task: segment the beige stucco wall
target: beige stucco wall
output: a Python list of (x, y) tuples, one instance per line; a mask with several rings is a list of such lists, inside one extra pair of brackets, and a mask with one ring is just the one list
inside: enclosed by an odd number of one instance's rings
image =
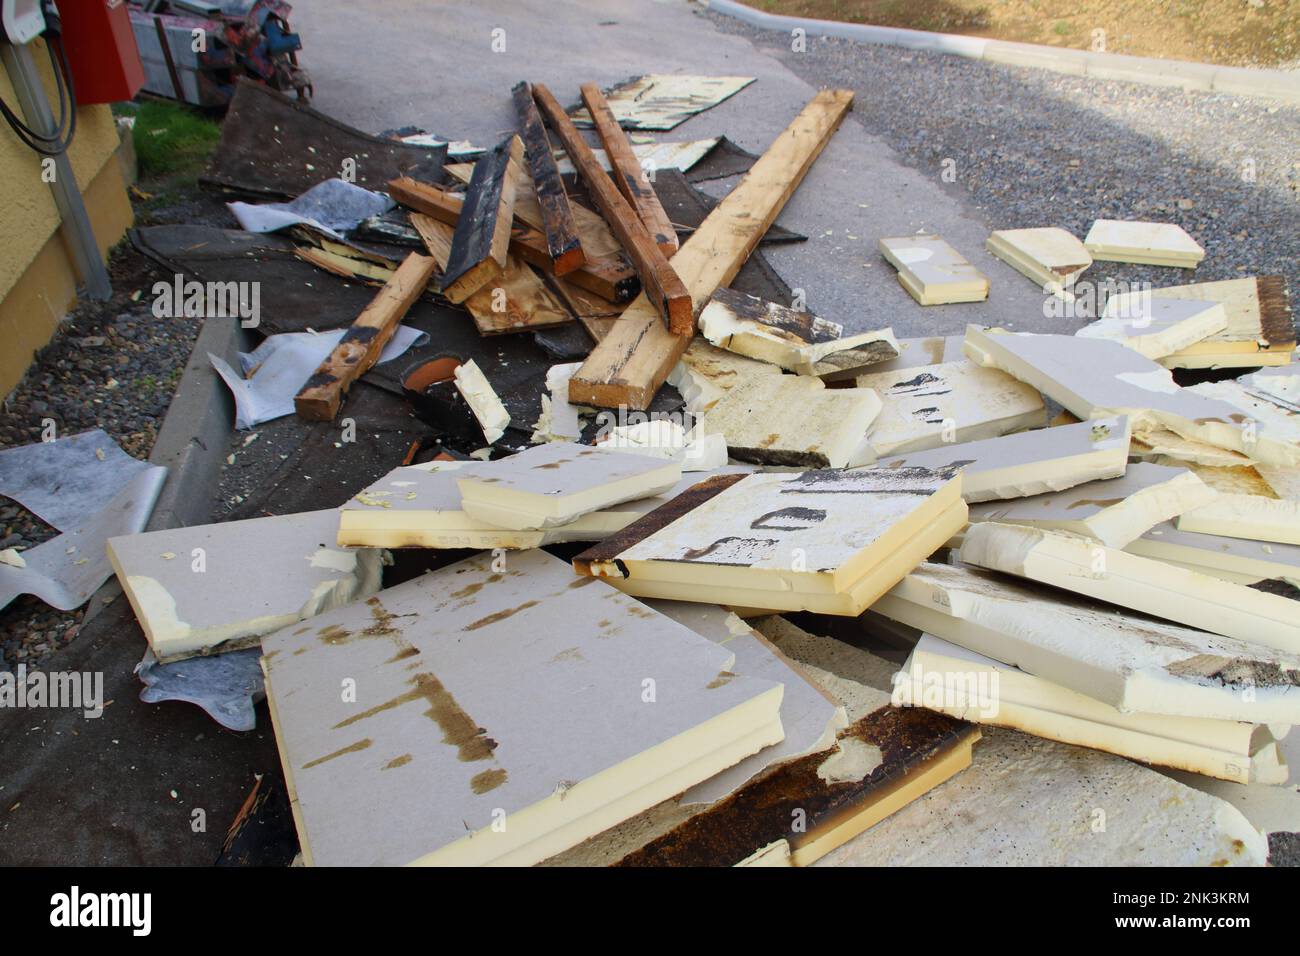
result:
[[(64, 281), (52, 282), (54, 274), (74, 275), (66, 244), (57, 235), (61, 223), (49, 184), (41, 180), (41, 157), (21, 143), (8, 127), (0, 124), (0, 244), (0, 322), (5, 338), (0, 344), (0, 397), (8, 394), (17, 383), (36, 349), (45, 344), (74, 297)], [(120, 174), (106, 177), (100, 175), (118, 147), (118, 134), (108, 105), (92, 105), (78, 109), (76, 134), (69, 155), (77, 182), (84, 194), (94, 183), (93, 202), (88, 198), (87, 205), (99, 245), (103, 250), (117, 242), (130, 220), (129, 204)], [(52, 111), (58, 114), (57, 92), (44, 42), (38, 39), (29, 48), (46, 85)], [(0, 96), (20, 113), (17, 96), (6, 70), (0, 69)], [(43, 308), (28, 312), (29, 304), (39, 299)]]

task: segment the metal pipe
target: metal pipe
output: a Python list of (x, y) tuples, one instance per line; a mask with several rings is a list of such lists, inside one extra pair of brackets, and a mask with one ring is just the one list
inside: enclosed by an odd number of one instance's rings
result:
[[(68, 231), (69, 244), (75, 267), (91, 299), (106, 300), (112, 296), (111, 280), (103, 260), (68, 156), (63, 152), (52, 158), (55, 165), (55, 174), (50, 186), (61, 218)], [(7, 42), (0, 42), (0, 57), (18, 96), (19, 104), (28, 125), (37, 131), (55, 133), (55, 122), (41, 78), (27, 46), (15, 46)]]

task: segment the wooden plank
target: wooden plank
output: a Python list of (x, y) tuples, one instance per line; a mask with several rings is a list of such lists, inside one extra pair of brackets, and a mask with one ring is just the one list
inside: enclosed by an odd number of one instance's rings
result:
[(616, 186), (635, 211), (665, 257), (670, 257), (678, 251), (679, 244), (676, 232), (670, 219), (661, 204), (627, 138), (614, 116), (598, 85), (589, 82), (580, 87), (582, 99), (593, 119), (595, 128), (604, 148), (610, 164)]
[(544, 85), (533, 86), (534, 97), (587, 186), (592, 197), (610, 227), (623, 246), (642, 282), (643, 293), (662, 317), (667, 328), (677, 335), (691, 335), (694, 330), (694, 312), (689, 292), (640, 219), (593, 156), (590, 148), (558, 102)]
[(300, 418), (329, 422), (336, 415), (344, 395), (353, 381), (373, 365), (405, 314), (427, 286), (435, 267), (434, 259), (411, 252), (389, 280), (344, 335), (328, 357), (308, 380), (295, 398), (295, 409)]
[(546, 237), (548, 252), (553, 262), (555, 275), (565, 275), (585, 263), (585, 254), (577, 233), (567, 195), (555, 161), (551, 145), (533, 99), (530, 85), (524, 81), (513, 87), (512, 94), (525, 146), (525, 150), (543, 221), (543, 232)]
[[(466, 299), (462, 304), (472, 317), (480, 334), (490, 335), (558, 326), (573, 321), (573, 317), (530, 267), (512, 255), (508, 259), (506, 268), (498, 278)], [(410, 219), (439, 268), (444, 268), (451, 249), (453, 227), (420, 213), (413, 213)]]
[[(673, 258), (673, 265), (696, 301), (703, 302), (733, 279), (812, 165), (853, 103), (851, 90), (821, 90), (751, 169), (742, 182), (714, 209)], [(605, 339), (599, 343), (569, 383), (570, 402), (608, 408), (626, 407), (644, 411), (690, 342), (689, 337), (673, 335), (657, 321), (657, 311), (644, 295), (633, 302)]]
[(594, 341), (598, 343), (608, 335), (614, 324), (620, 318), (625, 306), (608, 302), (564, 278), (552, 277), (550, 283), (564, 303), (591, 336)]
[(443, 275), (443, 294), (453, 302), (461, 302), (501, 273), (506, 266), (517, 184), (510, 172), (510, 160), (522, 160), (523, 142), (513, 135), (487, 154), (476, 164), (461, 214), (456, 224), (450, 259)]
[[(623, 248), (601, 216), (577, 202), (571, 202), (570, 207), (575, 228), (584, 253), (585, 261), (623, 255)], [(518, 185), (514, 212), (516, 228), (521, 224), (540, 233), (544, 233), (545, 223), (534, 180), (526, 166), (511, 166)], [(471, 163), (448, 164), (443, 170), (456, 180), (467, 184), (472, 176), (475, 164)], [(558, 276), (552, 264), (547, 270)]]
[[(634, 298), (639, 288), (639, 281), (635, 272), (619, 255), (588, 259), (584, 266), (566, 275), (564, 279), (611, 302), (627, 302)], [(434, 186), (403, 177), (389, 181), (388, 190), (391, 197), (405, 206), (423, 213), (441, 222), (456, 225), (459, 220), (464, 201), (461, 197)], [(538, 231), (516, 223), (511, 235), (510, 252), (545, 271), (553, 273), (553, 266), (544, 237)]]

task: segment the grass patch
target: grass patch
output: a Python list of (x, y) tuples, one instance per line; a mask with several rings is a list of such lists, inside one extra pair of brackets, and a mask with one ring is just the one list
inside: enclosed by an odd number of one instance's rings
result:
[(139, 103), (134, 111), (135, 121), (133, 136), (140, 178), (152, 179), (182, 174), (197, 174), (220, 139), (220, 125), (197, 111), (176, 103), (148, 100)]

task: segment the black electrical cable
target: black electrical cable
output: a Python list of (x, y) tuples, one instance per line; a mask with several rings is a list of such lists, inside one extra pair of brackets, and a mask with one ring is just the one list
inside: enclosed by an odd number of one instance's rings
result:
[(76, 128), (76, 106), (73, 82), (63, 46), (59, 37), (55, 35), (47, 38), (46, 45), (55, 79), (59, 103), (59, 119), (53, 134), (43, 134), (31, 129), (0, 97), (0, 113), (20, 140), (31, 149), (45, 156), (56, 156), (66, 151), (72, 143)]

